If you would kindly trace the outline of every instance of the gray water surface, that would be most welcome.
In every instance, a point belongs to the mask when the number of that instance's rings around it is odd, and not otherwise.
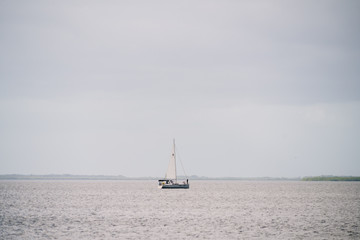
[[[0,239],[197,239],[360,239],[360,182],[332,182],[224,181],[192,181],[189,190],[158,190],[156,181],[0,181]]]

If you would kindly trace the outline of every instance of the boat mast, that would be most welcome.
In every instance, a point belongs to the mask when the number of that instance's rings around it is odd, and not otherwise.
[[[175,139],[173,139],[173,151],[175,166],[175,182],[177,182],[177,174],[176,163],[176,159],[175,144]]]

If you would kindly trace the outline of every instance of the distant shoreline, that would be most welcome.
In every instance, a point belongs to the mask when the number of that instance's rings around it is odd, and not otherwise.
[[[160,177],[128,177],[121,175],[83,175],[61,174],[33,175],[16,174],[4,174],[0,176],[0,180],[158,180]],[[208,177],[192,175],[192,176],[187,177],[190,180],[232,180],[255,181],[360,181],[360,177],[354,176],[320,176],[289,178],[262,177]],[[178,179],[185,179],[187,178],[180,175]]]
[[[0,176],[0,180],[157,180],[162,178],[160,177],[128,177],[121,175],[83,175],[61,174],[34,175],[22,174],[4,174]],[[249,178],[235,177],[209,177],[192,175],[187,177],[183,176],[178,176],[179,180],[185,179],[194,180],[246,180],[276,181],[274,180],[281,181],[300,181],[302,178],[282,178],[260,177]]]
[[[304,181],[360,181],[360,177],[354,176],[316,176],[314,177],[305,177],[301,179]]]

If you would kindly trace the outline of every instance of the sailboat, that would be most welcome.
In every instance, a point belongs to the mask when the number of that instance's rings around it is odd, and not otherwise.
[[[162,189],[189,189],[189,183],[187,178],[185,183],[185,181],[184,181],[180,183],[177,181],[176,160],[175,143],[175,138],[173,141],[173,148],[171,156],[166,174],[164,179],[159,179],[158,182],[158,187]]]

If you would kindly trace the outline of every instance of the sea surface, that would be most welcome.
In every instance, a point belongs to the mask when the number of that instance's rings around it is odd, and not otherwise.
[[[171,189],[165,190],[157,189],[157,181],[50,181],[43,180],[39,181],[0,181],[0,239],[173,239],[360,239],[360,182],[311,182],[289,181],[191,181],[189,190]]]

